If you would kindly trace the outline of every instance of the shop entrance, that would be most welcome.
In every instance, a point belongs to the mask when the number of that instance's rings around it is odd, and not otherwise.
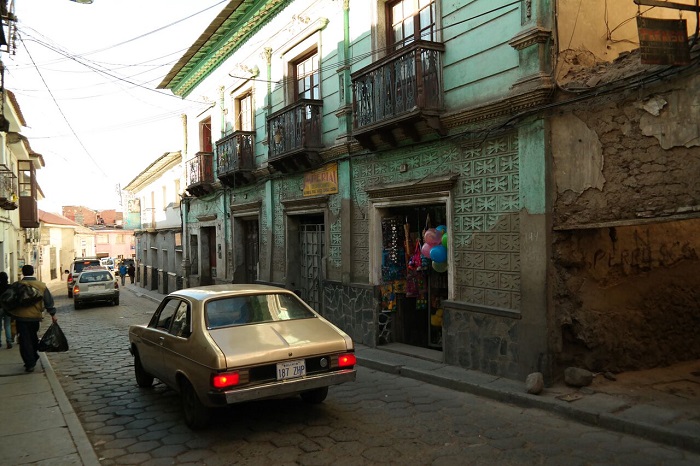
[[[379,318],[379,344],[397,343],[442,350],[442,304],[448,297],[447,262],[446,250],[436,249],[432,259],[425,256],[433,247],[442,246],[442,230],[447,230],[446,209],[444,203],[431,205],[386,207],[380,209],[382,240],[381,282],[382,309]],[[426,238],[430,240],[426,247]]]

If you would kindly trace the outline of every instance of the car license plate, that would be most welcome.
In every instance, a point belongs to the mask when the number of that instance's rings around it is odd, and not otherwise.
[[[305,376],[306,374],[305,360],[301,360],[287,361],[288,362],[277,363],[277,380],[283,380],[295,378]]]

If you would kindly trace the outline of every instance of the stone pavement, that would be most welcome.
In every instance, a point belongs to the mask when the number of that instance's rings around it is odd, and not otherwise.
[[[2,422],[0,422],[0,456],[2,464],[11,465],[36,464],[43,465],[82,465],[91,466],[100,464],[96,455],[76,415],[57,378],[45,353],[40,353],[40,359],[33,373],[25,373],[18,345],[14,345],[12,349],[7,349],[3,331],[2,341],[3,345],[0,349],[0,405],[2,412]],[[43,322],[41,334],[47,324]]]
[[[618,375],[616,382],[598,376],[590,387],[579,389],[558,385],[548,388],[540,395],[525,394],[524,382],[506,379],[439,363],[439,352],[392,344],[374,349],[359,344],[356,350],[359,364],[372,369],[389,372],[433,384],[525,407],[547,410],[575,420],[611,430],[634,435],[700,453],[700,362],[695,361],[664,369]],[[99,461],[51,366],[46,354],[42,354],[35,373],[25,373],[16,344],[12,349],[0,348],[0,404],[5,422],[0,422],[0,454],[3,464],[79,465],[98,465]],[[163,295],[127,283],[124,289],[159,303]],[[64,284],[59,281],[50,283],[51,289],[58,287]]]

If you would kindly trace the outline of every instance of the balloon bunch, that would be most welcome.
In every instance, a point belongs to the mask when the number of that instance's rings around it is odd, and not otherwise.
[[[447,271],[447,251],[448,237],[446,225],[439,225],[438,227],[425,230],[423,237],[424,243],[421,249],[421,254],[432,261],[432,269],[440,273]]]

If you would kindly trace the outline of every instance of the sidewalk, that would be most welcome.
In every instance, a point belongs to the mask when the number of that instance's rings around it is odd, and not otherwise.
[[[0,422],[0,437],[4,446],[1,450],[2,464],[15,465],[37,463],[48,465],[82,465],[91,466],[100,464],[90,443],[45,354],[40,352],[40,359],[33,373],[25,373],[17,343],[10,349],[6,349],[4,336],[0,350],[0,403],[4,422]]]
[[[591,386],[581,389],[559,386],[547,388],[540,396],[525,393],[524,382],[502,378],[439,363],[440,352],[420,349],[398,344],[375,348],[357,344],[356,351],[359,365],[375,370],[397,374],[454,390],[466,392],[525,407],[551,411],[575,420],[610,430],[634,435],[700,453],[700,362],[693,362],[662,370],[619,375],[617,381],[608,381],[599,375]],[[41,353],[35,372],[25,374],[17,344],[11,349],[0,348],[0,400],[4,418],[13,421],[0,423],[0,437],[6,447],[2,449],[3,464],[26,464],[30,463],[92,466],[100,463],[45,354]],[[164,296],[127,283],[123,289],[159,303]]]

